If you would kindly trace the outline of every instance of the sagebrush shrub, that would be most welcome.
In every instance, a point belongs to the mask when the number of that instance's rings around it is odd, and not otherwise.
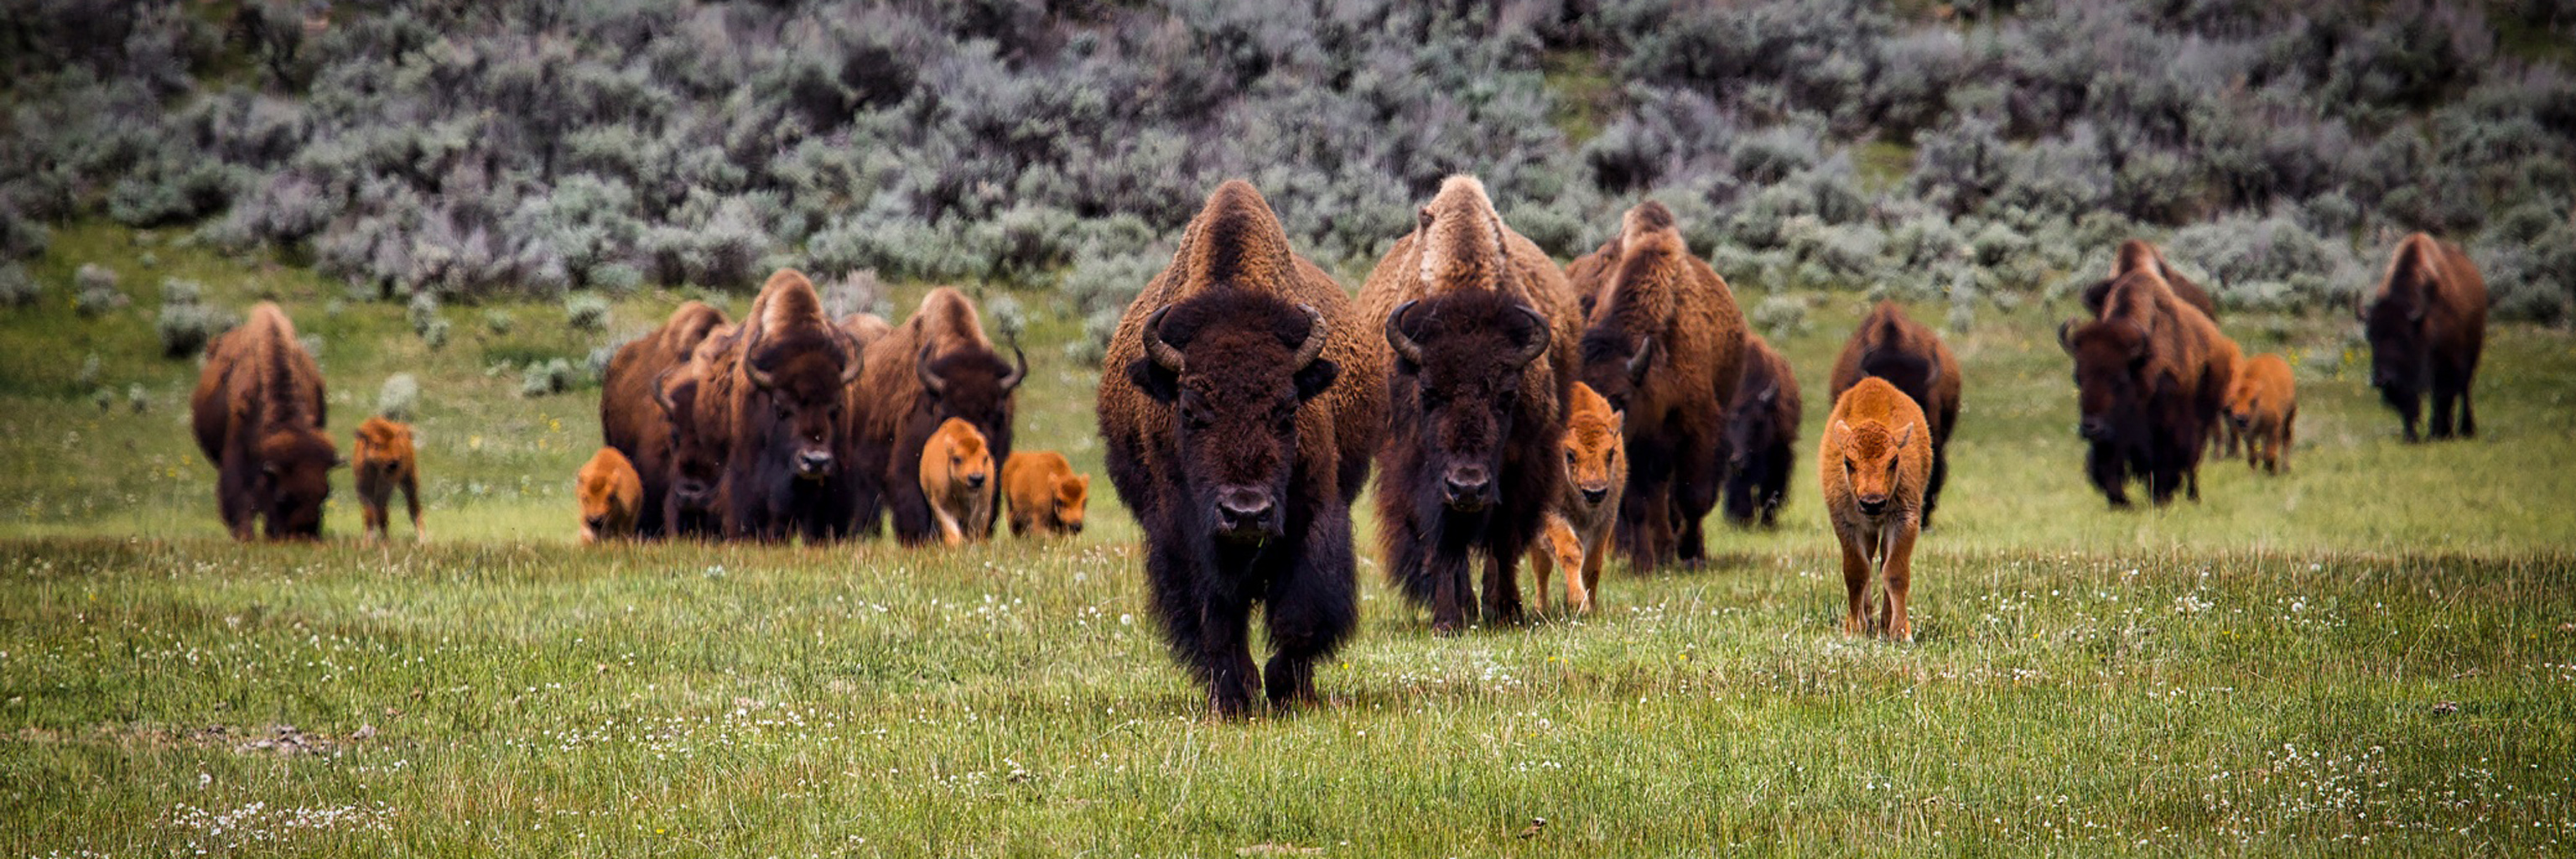
[[[563,303],[567,326],[576,331],[604,331],[609,320],[610,304],[604,297],[591,294],[574,294],[566,296]]]
[[[420,402],[420,386],[415,376],[409,373],[397,373],[388,377],[380,387],[375,404],[377,413],[395,421],[410,421],[416,418]]]
[[[42,299],[42,291],[39,285],[22,266],[14,262],[0,263],[0,307],[20,308],[36,305]]]

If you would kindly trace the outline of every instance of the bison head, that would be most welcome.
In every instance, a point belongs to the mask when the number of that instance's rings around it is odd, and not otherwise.
[[[1899,485],[1900,453],[1911,443],[1916,426],[1910,421],[1892,432],[1881,422],[1867,421],[1857,427],[1838,420],[1833,430],[1844,439],[1841,473],[1851,492],[1851,498],[1860,514],[1875,519],[1886,514]]]
[[[960,418],[987,432],[989,442],[999,449],[1008,450],[1012,392],[1027,378],[1027,360],[1017,344],[1012,344],[1016,364],[1005,364],[993,351],[981,348],[957,349],[943,356],[934,356],[930,345],[925,345],[916,357],[914,369],[924,395],[920,406],[937,419]]]
[[[949,418],[940,425],[926,449],[926,455],[944,457],[945,461],[939,473],[944,473],[951,488],[961,486],[970,491],[981,490],[989,480],[993,467],[993,457],[983,434],[970,423],[958,418]]]
[[[1404,303],[1388,315],[1384,332],[1397,358],[1391,382],[1399,408],[1414,407],[1419,413],[1397,419],[1412,426],[1427,478],[1437,475],[1444,504],[1457,511],[1477,511],[1496,502],[1504,448],[1513,433],[1525,367],[1548,349],[1551,333],[1545,317],[1497,292],[1465,291],[1431,299]]]
[[[255,505],[265,518],[267,536],[273,539],[292,538],[316,539],[320,538],[324,502],[330,494],[329,471],[346,464],[327,435],[308,427],[274,428],[260,438],[256,448],[261,470],[254,483]]]
[[[720,441],[700,431],[696,408],[700,382],[693,376],[675,375],[667,370],[654,386],[655,398],[669,422],[672,442],[668,463],[669,492],[682,512],[695,514],[707,511],[722,473],[727,452]]]
[[[1259,542],[1284,534],[1291,479],[1298,469],[1300,408],[1327,390],[1340,373],[1339,365],[1320,357],[1329,334],[1329,324],[1317,310],[1235,290],[1224,290],[1154,312],[1141,332],[1146,355],[1128,367],[1129,378],[1148,396],[1172,409],[1183,494],[1174,508],[1179,516],[1201,518],[1207,531],[1232,541]]]
[[[2119,320],[2084,322],[2069,321],[2060,327],[2060,344],[2075,360],[2074,380],[2079,390],[2080,434],[2089,441],[2106,444],[2116,438],[2121,428],[2141,424],[2148,392],[2144,380],[2151,347],[2145,332],[2132,324]]]
[[[1079,534],[1083,531],[1087,504],[1087,496],[1090,480],[1089,475],[1073,475],[1059,478],[1054,489],[1054,517],[1067,533]]]
[[[1743,471],[1756,451],[1769,450],[1778,439],[1778,428],[1773,411],[1779,392],[1777,380],[1767,382],[1764,387],[1745,396],[1744,405],[1730,411],[1725,433],[1730,471]]]
[[[2372,384],[2390,406],[2400,413],[2411,435],[2420,410],[2423,392],[2428,387],[2429,361],[2423,330],[2424,308],[2422,302],[2408,297],[2405,292],[2391,290],[2391,294],[2380,297],[2362,312],[2362,319],[2372,352]]]
[[[1594,389],[1616,411],[1630,411],[1636,391],[1645,381],[1653,366],[1658,350],[1657,342],[1651,335],[1630,337],[1612,328],[1597,327],[1586,332],[1581,342],[1581,381]]]
[[[751,344],[741,365],[752,387],[747,414],[735,416],[744,424],[743,438],[763,450],[784,456],[798,479],[821,480],[836,473],[835,453],[843,433],[846,389],[859,372],[858,350],[835,328],[826,333],[798,331],[766,334]]]
[[[1567,484],[1575,490],[1586,514],[1595,513],[1621,486],[1623,446],[1624,413],[1615,410],[1586,384],[1577,382],[1568,398],[1569,421],[1562,442]]]

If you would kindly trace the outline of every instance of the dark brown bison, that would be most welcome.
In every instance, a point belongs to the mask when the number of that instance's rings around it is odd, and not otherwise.
[[[638,475],[643,489],[637,529],[645,538],[663,536],[667,529],[665,496],[669,490],[672,437],[670,416],[657,405],[659,386],[668,372],[687,363],[710,331],[728,322],[721,311],[700,302],[688,301],[676,308],[660,328],[617,349],[603,375],[600,411],[603,443],[624,455]]]
[[[2151,270],[2164,280],[2179,300],[2200,311],[2214,322],[2218,316],[2212,297],[2205,289],[2173,268],[2158,248],[2144,240],[2131,239],[2123,242],[2117,249],[2113,270],[2109,278],[2093,283],[2082,292],[2082,299],[2088,313],[2096,317],[2100,315],[2106,294],[2117,278],[2134,271]]]
[[[746,316],[733,343],[732,379],[721,405],[732,420],[729,451],[720,483],[728,535],[775,540],[798,534],[809,541],[848,536],[855,522],[848,508],[846,424],[847,386],[861,372],[860,353],[852,340],[824,312],[810,281],[798,271],[782,269],[771,277]],[[702,415],[710,404],[703,387],[696,394]]]
[[[1964,383],[1956,358],[1935,332],[1910,318],[1894,302],[1881,302],[1862,320],[1836,360],[1829,378],[1829,393],[1837,399],[1862,377],[1882,377],[1913,399],[1928,417],[1931,448],[1931,471],[1919,522],[1929,529],[1947,473],[1946,445],[1955,427]]]
[[[2080,434],[2088,441],[2087,474],[2114,507],[2127,507],[2124,485],[2130,476],[2144,477],[2153,500],[2161,506],[2187,484],[2197,498],[2196,474],[2206,435],[2216,419],[2234,369],[2228,358],[2236,352],[2208,317],[2178,299],[2158,275],[2144,270],[2120,276],[2106,291],[2102,316],[2089,321],[2071,320],[2060,327],[2060,343],[2074,359],[2081,411]]]
[[[863,439],[873,412],[872,403],[865,390],[867,376],[863,372],[846,387],[847,404],[844,441],[849,461],[841,482],[845,495],[843,502],[852,521],[853,533],[872,538],[879,533],[885,496],[884,479],[886,469],[869,455]],[[864,356],[866,349],[891,334],[894,328],[883,318],[871,313],[853,313],[844,316],[838,323]]]
[[[722,535],[724,525],[723,500],[717,491],[730,454],[731,414],[719,405],[731,385],[739,326],[729,324],[710,329],[683,364],[665,371],[652,386],[653,398],[668,422],[669,440],[662,518],[668,535],[704,538]],[[701,389],[713,392],[702,398]]]
[[[1417,230],[1398,239],[1370,276],[1358,297],[1363,316],[1383,320],[1383,335],[1371,344],[1389,366],[1389,433],[1377,456],[1381,542],[1389,578],[1413,603],[1430,607],[1434,632],[1454,631],[1477,618],[1473,565],[1478,556],[1486,563],[1481,615],[1489,622],[1517,621],[1522,611],[1515,567],[1538,533],[1561,480],[1558,452],[1564,428],[1561,404],[1574,376],[1580,319],[1559,268],[1535,245],[1503,224],[1477,179],[1452,176],[1419,215]]]
[[[1385,422],[1386,370],[1374,347],[1384,339],[1382,323],[1362,317],[1340,286],[1313,264],[1293,254],[1277,218],[1251,185],[1235,179],[1219,186],[1185,230],[1171,265],[1143,287],[1112,337],[1098,392],[1097,413],[1112,483],[1147,535],[1147,582],[1160,626],[1175,656],[1208,688],[1211,711],[1227,717],[1245,712],[1259,688],[1275,706],[1316,699],[1313,662],[1332,653],[1351,634],[1357,615],[1350,505],[1362,486]],[[1248,637],[1249,613],[1256,602],[1264,606],[1272,655],[1264,672],[1253,665]]]
[[[1740,382],[1746,326],[1727,283],[1686,248],[1668,208],[1650,201],[1627,212],[1621,235],[1599,252],[1619,254],[1600,279],[1581,345],[1581,378],[1624,414],[1630,474],[1617,524],[1619,548],[1635,569],[1650,570],[1663,561],[1699,562],[1705,555],[1701,522],[1715,505],[1722,487],[1725,410]]]
[[[1794,447],[1803,408],[1798,384],[1790,365],[1758,335],[1747,335],[1742,378],[1728,412],[1726,435],[1729,465],[1724,501],[1725,516],[1739,525],[1774,526],[1794,465]]]
[[[2366,305],[2355,305],[2372,348],[2372,383],[2401,418],[2406,441],[2417,441],[2416,423],[2424,396],[2429,390],[2433,403],[2429,434],[2436,440],[2453,435],[2452,403],[2458,401],[2458,434],[2473,438],[2476,430],[2470,392],[2483,346],[2488,297],[2481,273],[2457,246],[2418,232],[2401,240],[2378,288]]]
[[[264,301],[252,309],[246,322],[212,342],[192,399],[192,429],[202,452],[218,469],[219,513],[235,539],[250,540],[254,524],[263,523],[268,539],[320,537],[324,502],[330,492],[329,471],[343,463],[324,428],[327,417],[323,381],[317,365],[299,342],[293,325],[276,304]]]
[[[862,462],[875,470],[896,539],[910,546],[941,538],[929,502],[919,491],[919,460],[923,447],[940,424],[950,418],[962,418],[982,433],[996,461],[1006,461],[1011,448],[1015,390],[1028,373],[1025,355],[1014,345],[1014,362],[1004,362],[981,327],[975,304],[960,292],[942,286],[926,295],[912,316],[867,347],[868,367],[858,384],[867,406],[857,413],[856,451]],[[863,530],[874,531],[873,516],[861,524]]]

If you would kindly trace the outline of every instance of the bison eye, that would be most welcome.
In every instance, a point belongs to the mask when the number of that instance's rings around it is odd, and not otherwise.
[[[1569,449],[1564,452],[1566,461],[1568,465],[1576,464],[1578,457],[1576,451]]]
[[[784,404],[780,404],[775,407],[775,413],[776,417],[782,420],[790,418],[790,409]]]

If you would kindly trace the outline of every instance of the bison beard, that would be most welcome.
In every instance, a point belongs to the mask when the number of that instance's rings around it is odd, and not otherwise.
[[[1562,441],[1563,426],[1548,416],[1549,406],[1522,395],[1523,367],[1547,353],[1551,334],[1545,317],[1496,292],[1464,291],[1399,306],[1386,320],[1386,335],[1398,358],[1390,386],[1390,432],[1379,459],[1385,475],[1378,497],[1390,561],[1389,576],[1413,602],[1431,607],[1435,632],[1455,632],[1471,619],[1468,606],[1478,595],[1471,579],[1473,555],[1481,554],[1487,563],[1481,612],[1489,622],[1515,622],[1522,612],[1514,566],[1536,534],[1562,475],[1552,456]]]
[[[1106,463],[1148,535],[1147,574],[1154,605],[1171,651],[1210,691],[1210,706],[1221,715],[1239,715],[1249,706],[1257,684],[1275,705],[1314,699],[1313,662],[1333,652],[1356,625],[1355,565],[1347,503],[1336,497],[1329,481],[1333,464],[1298,461],[1298,415],[1303,405],[1328,390],[1340,372],[1336,363],[1319,358],[1328,329],[1320,313],[1264,296],[1222,289],[1155,312],[1143,328],[1147,356],[1120,370],[1153,401],[1168,407],[1174,426],[1168,444],[1141,450],[1113,442]],[[1248,614],[1256,601],[1264,606],[1273,654],[1264,672],[1255,668],[1249,651]],[[1104,423],[1122,419],[1103,410]]]

